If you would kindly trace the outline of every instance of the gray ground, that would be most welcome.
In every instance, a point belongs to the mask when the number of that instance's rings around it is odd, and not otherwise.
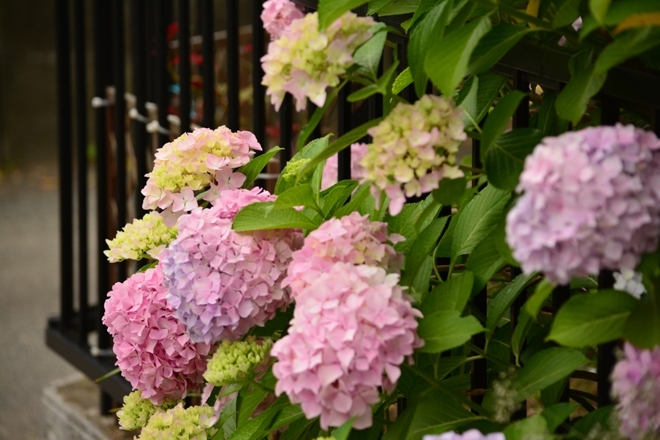
[[[44,329],[48,315],[58,312],[58,234],[56,175],[52,166],[34,166],[6,174],[0,178],[0,395],[0,439],[42,439],[41,389],[53,380],[70,374],[75,370],[44,345]]]

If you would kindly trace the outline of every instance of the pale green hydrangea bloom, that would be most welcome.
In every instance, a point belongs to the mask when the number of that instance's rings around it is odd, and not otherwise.
[[[235,382],[250,375],[255,369],[266,361],[273,343],[270,339],[261,340],[257,341],[254,337],[250,337],[243,341],[230,342],[224,339],[220,344],[212,359],[208,363],[206,372],[203,374],[206,381],[216,386],[220,386]]]
[[[111,263],[117,262],[125,260],[140,260],[147,257],[157,259],[159,253],[163,249],[176,238],[178,232],[175,227],[171,228],[166,226],[161,216],[157,213],[148,213],[141,219],[137,219],[125,226],[123,230],[117,233],[116,237],[112,240],[106,240],[109,250],[103,252]]]
[[[296,158],[289,161],[286,166],[281,175],[281,178],[286,181],[292,181],[296,179],[300,171],[310,160],[306,158]]]
[[[171,401],[167,401],[161,406],[154,405],[149,399],[143,399],[141,391],[136,390],[124,397],[122,409],[117,412],[119,424],[121,429],[131,431],[146,426],[151,416],[160,409],[165,410],[174,407],[177,402]]]
[[[182,402],[176,406],[166,411],[159,411],[152,415],[148,423],[143,429],[141,434],[138,440],[168,440],[172,439],[183,440],[205,440],[209,439],[214,435],[216,430],[212,427],[214,422],[213,417],[213,408],[209,406],[194,406],[184,409]]]

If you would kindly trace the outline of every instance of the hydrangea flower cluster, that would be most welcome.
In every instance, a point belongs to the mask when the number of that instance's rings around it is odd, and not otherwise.
[[[185,133],[157,150],[153,171],[147,175],[148,181],[142,193],[145,197],[143,204],[144,209],[154,210],[158,208],[176,213],[183,211],[187,212],[198,206],[194,192],[210,187],[212,191],[204,200],[214,201],[212,196],[226,187],[237,188],[243,184],[245,176],[232,170],[246,164],[256,151],[263,150],[253,133],[246,131],[239,131],[234,133],[223,125],[213,130],[206,128],[199,128],[190,133]]]
[[[391,392],[400,376],[400,364],[424,343],[416,335],[417,320],[423,315],[411,306],[411,300],[398,284],[399,274],[387,274],[384,268],[338,262],[329,267],[327,271],[318,273],[316,282],[302,288],[296,298],[296,306],[288,334],[274,344],[271,354],[279,360],[272,369],[277,380],[276,395],[286,393],[293,403],[300,403],[307,418],[319,416],[321,427],[338,426],[355,416],[354,428],[363,429],[372,425],[371,406],[379,401],[379,386]]]
[[[387,223],[369,221],[369,215],[362,216],[358,212],[354,212],[340,219],[334,218],[328,220],[306,237],[302,248],[294,252],[288,270],[284,285],[291,286],[293,295],[298,299],[299,294],[305,286],[315,283],[321,273],[330,271],[334,264],[339,262],[360,265],[371,265],[397,271],[402,267],[403,255],[395,251],[391,244],[403,241],[403,237],[397,234],[388,234]]]
[[[148,423],[142,430],[139,440],[169,440],[173,439],[184,440],[205,440],[212,437],[216,430],[213,426],[214,420],[213,408],[208,406],[194,406],[184,409],[182,403],[175,407],[166,411],[159,411],[150,418]]]
[[[637,273],[631,270],[623,270],[620,272],[613,272],[615,282],[613,286],[614,289],[626,292],[638,299],[647,292],[642,280],[642,273]]]
[[[151,416],[159,410],[166,410],[174,407],[177,403],[174,401],[167,400],[160,406],[156,406],[149,400],[142,397],[141,391],[135,390],[124,397],[122,407],[117,413],[118,421],[121,429],[130,431],[145,427]]]
[[[147,257],[154,259],[158,259],[159,253],[172,241],[176,238],[177,232],[177,228],[170,228],[166,226],[162,218],[157,212],[148,213],[141,219],[137,219],[125,226],[122,231],[118,232],[113,240],[106,240],[109,250],[103,252],[111,263],[126,260],[140,260]]]
[[[271,39],[275,40],[279,38],[285,30],[293,21],[304,17],[303,12],[297,8],[295,4],[289,0],[268,0],[263,5],[263,10],[261,14],[261,19],[264,25],[265,30],[270,34]]]
[[[639,349],[625,342],[623,356],[616,365],[612,374],[612,394],[618,401],[616,408],[620,424],[619,431],[625,438],[633,440],[640,440],[660,437],[660,386],[660,347],[656,347],[652,350]]]
[[[363,179],[365,172],[361,162],[362,158],[367,154],[367,144],[363,143],[355,143],[350,146],[351,156],[351,179],[358,180]],[[338,155],[334,155],[327,159],[323,171],[321,189],[324,190],[336,184],[338,180]]]
[[[368,150],[361,163],[365,171],[364,178],[373,182],[372,193],[379,201],[380,191],[384,191],[391,200],[389,207],[390,215],[397,215],[401,210],[407,197],[418,196],[438,188],[440,180],[444,178],[451,179],[464,176],[456,163],[456,154],[461,143],[467,138],[462,120],[462,110],[454,105],[453,101],[444,97],[426,95],[413,104],[399,103],[381,123],[367,131],[374,139],[368,146]]]
[[[470,430],[466,431],[462,434],[457,433],[453,431],[446,432],[442,434],[436,435],[425,435],[422,440],[505,440],[505,435],[502,433],[497,433],[483,434],[479,431],[475,429]]]
[[[286,92],[291,93],[295,99],[297,112],[306,109],[307,98],[321,108],[325,103],[327,86],[337,86],[340,81],[339,76],[344,74],[354,61],[352,55],[356,48],[372,37],[369,30],[375,23],[371,17],[360,17],[348,11],[323,31],[319,30],[318,13],[313,13],[293,21],[284,31],[279,39],[269,43],[268,52],[261,60],[265,74],[261,83],[267,87],[267,94],[278,111]]]
[[[141,391],[143,397],[158,405],[162,404],[166,399],[178,400],[184,397],[188,389],[197,389],[202,382],[202,375],[206,367],[206,358],[210,349],[209,344],[194,344],[187,335],[185,325],[174,316],[172,308],[166,300],[167,293],[163,285],[163,273],[160,265],[143,273],[137,273],[122,283],[115,283],[105,303],[105,312],[102,320],[113,337],[113,350],[117,357],[117,364],[122,374],[131,384],[133,388]]]
[[[240,341],[232,342],[223,340],[212,358],[209,362],[204,377],[206,381],[216,386],[222,386],[250,376],[257,372],[258,367],[265,363],[269,357],[270,350],[273,344],[271,339],[257,340],[253,337],[249,337],[244,341]]]
[[[174,313],[185,325],[192,341],[210,343],[225,339],[232,341],[240,338],[254,326],[262,326],[275,315],[277,310],[290,305],[289,293],[282,287],[281,283],[300,234],[293,230],[267,230],[250,233],[239,233],[232,230],[232,220],[238,210],[244,206],[257,201],[273,201],[275,196],[256,188],[252,190],[226,190],[211,209],[199,208],[179,219],[179,236],[160,255],[165,277],[164,282],[168,292],[167,299],[174,309]]]
[[[641,254],[656,249],[660,230],[660,176],[656,171],[660,165],[660,141],[653,133],[620,124],[614,127],[590,127],[577,132],[569,132],[557,137],[548,137],[527,157],[517,190],[524,193],[507,216],[506,234],[515,258],[521,263],[524,272],[543,271],[551,282],[568,283],[572,276],[584,276],[598,273],[600,269],[633,270],[637,264]]]

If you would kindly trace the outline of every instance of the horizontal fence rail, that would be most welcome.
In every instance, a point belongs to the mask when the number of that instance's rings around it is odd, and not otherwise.
[[[114,283],[123,280],[137,268],[129,263],[110,266],[103,252],[107,242],[126,221],[143,215],[141,193],[157,147],[196,127],[214,127],[224,124],[233,130],[252,130],[266,151],[276,145],[285,148],[260,178],[271,189],[275,178],[295,152],[297,133],[315,110],[312,104],[307,112],[295,113],[290,94],[276,113],[265,97],[260,59],[266,52],[268,40],[260,19],[263,0],[115,0],[107,2],[84,0],[56,0],[60,202],[60,311],[47,322],[46,344],[93,380],[115,369],[112,342],[101,321],[106,295]],[[601,109],[601,124],[612,125],[620,121],[620,109],[632,110],[649,118],[650,128],[660,135],[660,91],[658,74],[621,67],[612,69],[600,94],[595,98]],[[558,91],[570,80],[568,52],[519,42],[492,70],[508,77],[511,87],[528,94],[535,85]],[[353,89],[349,85],[339,92],[334,113],[320,124],[312,138],[331,132],[340,135],[383,113],[382,97],[373,96],[359,106],[346,99]],[[614,363],[613,344],[603,344],[598,351],[598,404],[609,403],[609,376]],[[100,382],[102,411],[106,411],[132,389],[119,374]],[[488,381],[486,360],[478,360],[472,366],[472,389],[486,388]],[[529,100],[523,100],[513,120],[513,129],[530,126]],[[350,149],[345,149],[338,156],[338,178],[350,178]],[[559,286],[553,292],[553,310],[557,310],[568,298],[569,286]],[[406,39],[392,36],[402,62],[399,71],[406,68]],[[613,285],[612,273],[603,271],[598,278],[599,288],[609,288]],[[514,323],[526,298],[522,294],[510,311]],[[485,317],[487,299],[485,288],[475,303]],[[300,6],[312,11],[318,3],[313,0],[296,0]],[[479,164],[479,143],[472,142],[473,161]],[[391,56],[383,56],[381,71],[392,65]],[[475,337],[472,342],[483,349],[484,334]],[[402,94],[412,100],[415,92],[410,87]],[[96,203],[94,207],[87,202],[93,188]],[[568,401],[571,392],[567,386],[561,400]],[[91,27],[85,24],[86,11],[91,12]],[[401,24],[386,17],[383,21],[395,27]],[[89,160],[90,142],[94,147],[95,159]]]

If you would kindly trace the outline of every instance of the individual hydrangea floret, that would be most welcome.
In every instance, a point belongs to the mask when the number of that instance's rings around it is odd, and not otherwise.
[[[637,273],[631,270],[623,270],[620,272],[613,272],[615,282],[613,286],[614,289],[626,292],[638,299],[647,292],[642,281],[642,273]]]
[[[391,200],[389,207],[390,215],[396,215],[402,210],[406,197],[419,196],[438,188],[440,180],[444,178],[452,179],[464,176],[456,162],[456,155],[460,145],[466,138],[462,116],[462,110],[454,105],[453,101],[444,97],[426,95],[413,104],[399,103],[382,122],[368,130],[373,139],[361,163],[365,171],[364,178],[373,182],[372,194],[380,201],[380,192],[384,191]]]
[[[653,350],[639,349],[626,342],[624,346],[623,355],[614,368],[612,375],[612,395],[617,401],[616,410],[620,424],[619,431],[626,439],[637,440],[655,439],[660,438],[660,378],[660,347],[656,346]]]
[[[269,357],[269,353],[273,343],[270,339],[258,340],[253,337],[249,337],[244,341],[240,341],[232,342],[223,340],[212,358],[209,362],[204,377],[206,381],[216,386],[220,386],[232,383],[247,377],[254,376],[258,371],[259,367],[266,363]]]
[[[154,414],[150,419],[148,423],[142,430],[139,440],[169,440],[173,439],[182,440],[206,440],[212,438],[216,431],[213,427],[214,419],[213,408],[208,406],[194,406],[184,409],[182,403],[175,407],[166,411],[160,411]]]
[[[167,400],[160,406],[155,405],[148,399],[143,398],[141,391],[135,390],[124,397],[122,407],[117,413],[118,421],[121,429],[130,431],[145,427],[151,416],[159,410],[166,410],[175,406],[177,402]]]
[[[388,274],[380,267],[335,262],[327,271],[318,274],[316,282],[305,286],[296,299],[296,305],[288,334],[274,344],[270,354],[278,359],[272,370],[277,379],[276,394],[286,393],[292,403],[300,403],[303,411],[309,419],[320,415],[320,423],[324,430],[331,426],[338,426],[355,416],[354,428],[363,429],[372,425],[372,405],[379,402],[379,388],[391,392],[400,376],[400,365],[413,354],[414,349],[423,345],[416,332],[421,313],[411,306],[411,299],[398,284],[399,274]]]
[[[270,34],[272,40],[276,40],[281,36],[284,31],[293,21],[304,17],[303,12],[297,8],[295,4],[289,0],[268,0],[263,5],[263,10],[261,14],[261,19],[264,25],[265,30]]]
[[[274,196],[258,188],[250,190],[225,190],[211,209],[197,209],[179,219],[179,235],[161,254],[166,287],[168,291],[167,300],[175,310],[175,315],[184,322],[191,339],[196,342],[212,343],[224,339],[232,341],[240,338],[254,326],[262,326],[275,315],[278,309],[286,308],[291,301],[288,292],[281,284],[293,251],[300,240],[300,232],[293,230],[267,230],[244,233],[235,232],[232,228],[232,221],[239,209],[257,201],[265,202],[274,200]]]
[[[315,282],[319,275],[330,270],[334,264],[339,262],[359,265],[363,264],[377,266],[397,272],[402,267],[403,259],[402,254],[395,251],[392,245],[404,239],[399,234],[388,234],[387,223],[370,221],[368,215],[361,216],[358,212],[354,212],[340,219],[334,218],[328,220],[307,236],[301,249],[294,252],[283,284],[291,286],[293,295],[297,298],[303,287]]]
[[[267,53],[261,60],[265,74],[261,83],[267,87],[267,94],[278,111],[287,91],[295,97],[297,111],[305,110],[308,98],[320,108],[325,104],[327,87],[333,87],[339,84],[340,78],[354,62],[352,55],[356,48],[372,37],[369,30],[375,23],[372,17],[360,17],[348,11],[323,31],[319,30],[318,13],[312,13],[292,22],[277,40],[270,42]]]
[[[504,433],[497,433],[483,434],[479,431],[475,429],[471,429],[461,434],[451,431],[436,435],[425,435],[422,440],[506,440]]]
[[[122,231],[119,231],[113,240],[106,240],[109,250],[103,252],[111,263],[118,262],[125,260],[140,260],[148,257],[156,260],[161,250],[177,237],[177,228],[170,228],[166,226],[162,218],[157,212],[148,213],[141,219],[137,219],[125,226]]]
[[[147,175],[148,181],[142,193],[145,197],[142,208],[153,210],[158,209],[167,210],[168,214],[188,212],[198,206],[195,192],[209,188],[211,189],[204,199],[212,202],[219,191],[228,188],[238,188],[244,183],[245,177],[242,173],[236,173],[232,171],[248,163],[255,151],[262,151],[261,147],[255,136],[247,131],[232,132],[224,125],[213,130],[206,128],[199,128],[190,133],[185,133],[157,150],[153,171]]]
[[[186,326],[174,316],[173,309],[166,300],[167,293],[163,285],[163,272],[160,264],[144,273],[136,273],[125,281],[114,285],[105,303],[105,312],[102,320],[113,337],[113,350],[117,358],[117,364],[123,376],[130,382],[134,389],[140,390],[143,396],[158,406],[168,399],[177,400],[184,397],[189,389],[198,390],[203,381],[202,375],[206,367],[206,360],[210,347],[205,343],[196,344],[191,341],[186,332]]]
[[[363,143],[355,143],[350,146],[351,156],[351,174],[350,178],[354,180],[361,180],[365,174],[364,169],[361,163],[362,158],[367,154],[367,144]],[[338,156],[336,154],[327,159],[327,160],[323,170],[321,190],[324,190],[332,186],[338,182]]]
[[[521,264],[524,272],[544,271],[549,281],[565,284],[574,276],[596,275],[601,269],[620,270],[634,270],[642,253],[656,249],[660,232],[660,175],[656,172],[660,165],[660,142],[654,134],[634,127],[619,125],[612,127],[592,127],[554,137],[547,137],[526,160],[517,190],[523,194],[508,214],[506,227],[507,239],[515,257]]]

